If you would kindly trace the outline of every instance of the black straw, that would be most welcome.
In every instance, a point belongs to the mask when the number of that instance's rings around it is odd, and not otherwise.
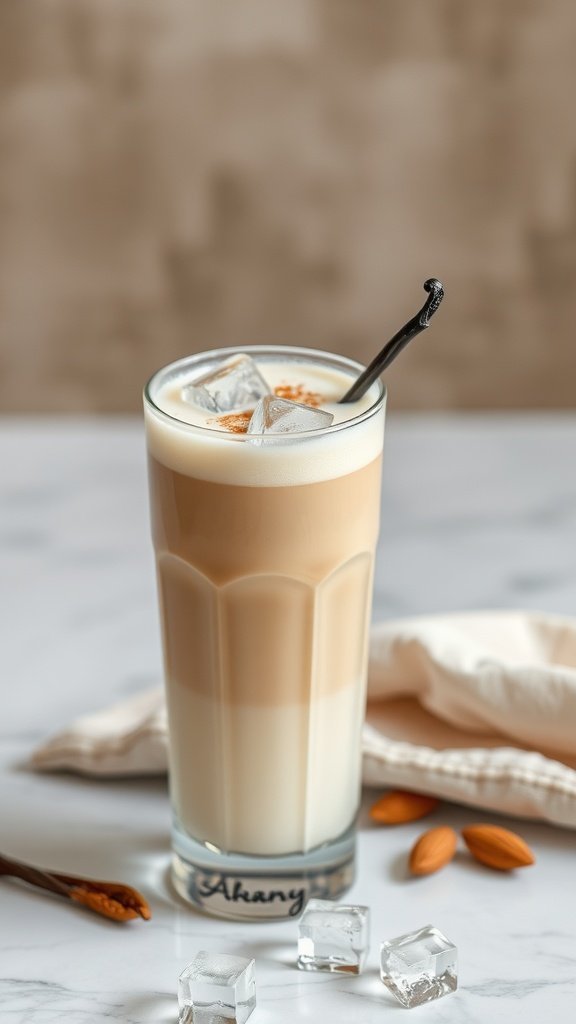
[[[426,280],[423,286],[429,295],[422,309],[409,321],[388,342],[340,400],[340,404],[355,401],[362,397],[372,384],[385,370],[411,340],[428,327],[431,316],[435,313],[444,296],[444,290],[440,281],[433,278]]]

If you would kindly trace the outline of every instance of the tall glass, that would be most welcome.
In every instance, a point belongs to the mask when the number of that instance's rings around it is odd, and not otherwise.
[[[234,353],[247,352],[265,369],[279,360],[294,367],[294,379],[311,368],[339,377],[345,390],[363,367],[341,356],[299,348],[250,347],[206,352],[176,362],[155,373],[144,391],[153,538],[156,554],[169,726],[170,787],[173,806],[173,880],[181,896],[210,913],[243,920],[297,915],[308,897],[336,898],[350,886],[354,875],[355,824],[361,785],[361,731],[365,708],[367,657],[374,555],[378,532],[385,393],[377,382],[362,406],[348,406],[350,419],[323,429],[265,440],[183,422],[163,400],[166,389],[207,373]]]

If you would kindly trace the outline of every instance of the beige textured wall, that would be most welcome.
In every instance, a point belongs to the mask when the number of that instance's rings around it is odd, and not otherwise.
[[[334,349],[366,359],[421,304],[423,280],[431,274],[443,278],[448,296],[432,327],[389,373],[393,408],[573,407],[576,384],[576,116],[576,7],[572,0],[127,0],[0,0],[0,406],[5,410],[129,410],[139,408],[141,382],[160,364],[187,352],[214,345],[248,342],[293,342]]]

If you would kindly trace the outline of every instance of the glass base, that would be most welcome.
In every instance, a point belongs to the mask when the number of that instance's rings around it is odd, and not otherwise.
[[[221,852],[192,840],[176,827],[173,832],[172,880],[178,894],[194,906],[212,915],[239,921],[293,919],[299,916],[310,898],[335,900],[341,897],[353,884],[355,871],[355,831],[353,827],[337,839],[308,852],[279,856],[261,857]]]

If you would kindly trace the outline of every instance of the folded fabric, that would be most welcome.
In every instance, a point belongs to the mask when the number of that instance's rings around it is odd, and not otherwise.
[[[367,714],[363,735],[363,780],[366,785],[399,787],[432,794],[464,804],[576,828],[576,621],[531,613],[498,612],[417,618],[380,624],[372,629]],[[67,769],[94,775],[154,774],[167,770],[167,726],[162,689],[157,689],[95,714],[83,717],[34,752],[31,764],[40,770]]]

